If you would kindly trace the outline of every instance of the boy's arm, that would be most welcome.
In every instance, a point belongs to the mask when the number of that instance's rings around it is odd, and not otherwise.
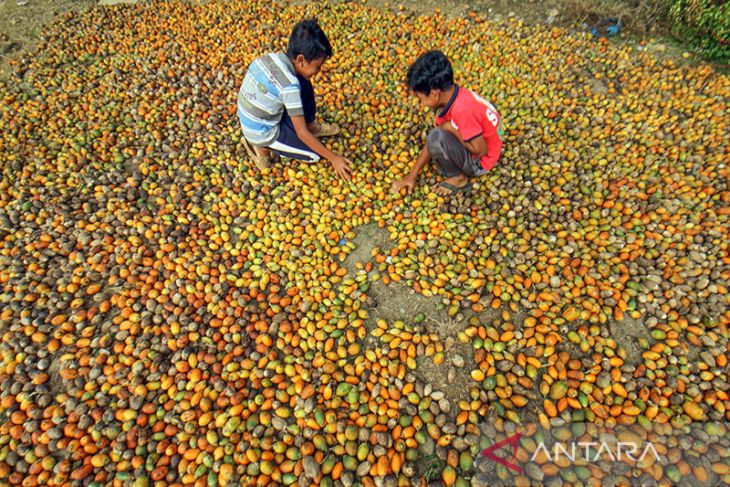
[[[393,183],[391,187],[391,192],[398,193],[404,188],[408,194],[414,187],[418,176],[423,167],[430,161],[430,156],[425,143],[415,163],[408,174]]]
[[[488,153],[488,146],[486,141],[483,135],[479,135],[469,141],[465,141],[464,145],[471,153],[480,158]]]
[[[334,168],[337,175],[347,180],[351,176],[350,160],[341,155],[335,153],[322,144],[308,129],[305,121],[304,116],[290,116],[297,135],[302,142],[322,157],[330,161]]]

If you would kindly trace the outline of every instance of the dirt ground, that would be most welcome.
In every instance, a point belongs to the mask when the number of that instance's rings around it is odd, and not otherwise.
[[[449,359],[440,365],[436,365],[429,359],[420,360],[417,374],[422,381],[445,393],[446,398],[455,402],[468,396],[469,387],[473,382],[469,374],[473,367],[471,345],[460,343],[454,338],[469,325],[467,317],[461,314],[455,318],[449,317],[446,310],[438,297],[427,297],[417,293],[413,289],[402,283],[393,283],[385,284],[374,278],[375,266],[368,276],[370,284],[368,306],[369,316],[365,326],[369,329],[374,328],[377,319],[385,319],[389,324],[398,320],[407,322],[420,314],[424,317],[419,327],[421,332],[436,333],[445,345],[445,352]],[[389,250],[393,244],[389,239],[387,231],[372,223],[356,228],[357,237],[353,241],[356,247],[343,264],[353,278],[358,271],[357,263],[374,262],[372,255],[374,249],[381,255]],[[471,367],[456,367],[453,363],[453,354],[457,354]],[[481,321],[488,321],[492,314],[497,314],[491,310],[479,316]]]
[[[44,29],[57,16],[70,11],[84,11],[97,3],[91,0],[0,0],[0,78],[7,78],[11,69],[10,62],[33,50],[43,34]]]

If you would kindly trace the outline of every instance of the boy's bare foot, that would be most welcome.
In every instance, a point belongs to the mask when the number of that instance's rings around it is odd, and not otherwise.
[[[324,122],[316,122],[316,121],[308,126],[309,129],[312,134],[318,137],[325,137],[332,136],[336,135],[340,133],[340,129],[338,125],[333,123],[332,124]]]
[[[448,178],[432,187],[433,192],[441,196],[447,196],[456,193],[460,193],[468,191],[471,187],[468,177],[463,174],[462,174]]]

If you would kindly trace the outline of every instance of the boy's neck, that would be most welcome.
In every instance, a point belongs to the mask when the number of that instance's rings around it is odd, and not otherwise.
[[[449,88],[441,92],[441,96],[439,97],[438,112],[442,111],[450,101],[456,89],[456,85],[454,84]]]

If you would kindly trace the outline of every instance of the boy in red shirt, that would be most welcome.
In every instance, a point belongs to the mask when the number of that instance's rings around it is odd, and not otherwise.
[[[434,192],[444,196],[471,189],[470,178],[479,176],[495,166],[499,158],[502,146],[500,135],[501,117],[493,105],[479,96],[454,84],[452,66],[447,57],[441,51],[429,51],[418,58],[409,68],[406,83],[423,105],[436,110],[435,127],[429,132],[426,142],[409,174],[393,183],[390,191],[397,193],[404,189],[409,192],[413,189],[419,173],[432,158],[445,179],[434,186]]]

